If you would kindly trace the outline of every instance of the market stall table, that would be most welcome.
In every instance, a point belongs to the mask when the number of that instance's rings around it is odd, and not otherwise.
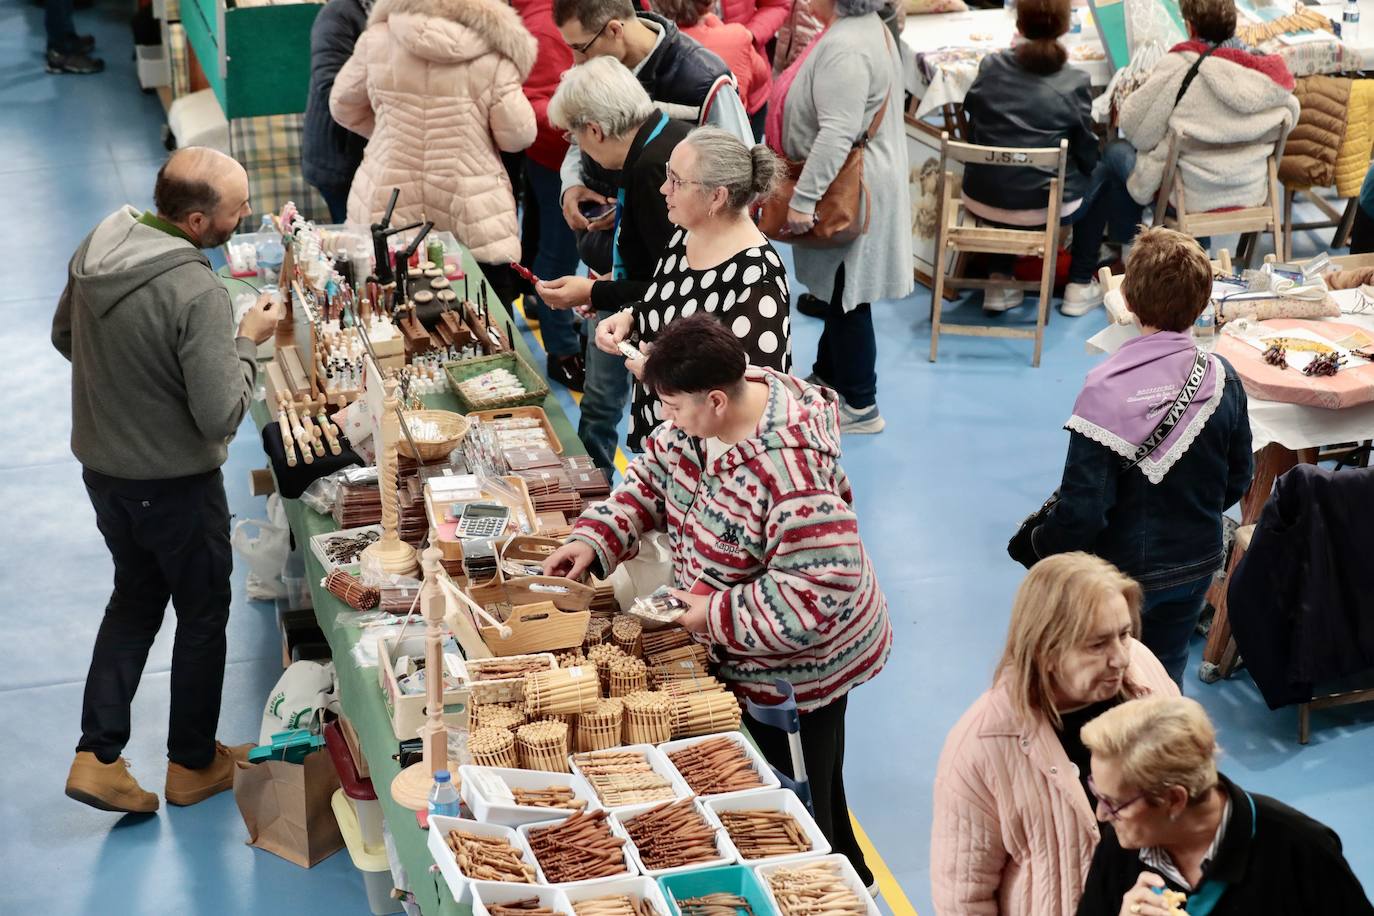
[[[401,862],[424,914],[467,914],[470,907],[457,905],[444,881],[429,871],[432,862],[425,831],[420,828],[413,812],[398,805],[386,789],[401,769],[396,759],[397,743],[375,669],[358,667],[351,652],[362,632],[345,621],[356,612],[319,585],[325,572],[312,550],[302,549],[316,618],[331,647],[336,672],[341,706],[357,733]],[[339,529],[332,517],[321,515],[293,499],[283,500],[297,547],[304,548],[312,536]],[[552,393],[542,405],[567,455],[586,454],[572,427]],[[423,396],[427,407],[456,411],[457,399],[449,392]],[[465,248],[462,266],[473,282],[482,278],[481,270]],[[252,415],[259,429],[269,421],[268,408],[263,401],[254,401]],[[504,326],[509,317],[494,294],[489,297],[492,314]],[[528,361],[533,357],[526,343],[517,335],[517,348]],[[241,289],[241,283],[230,287],[231,295]]]

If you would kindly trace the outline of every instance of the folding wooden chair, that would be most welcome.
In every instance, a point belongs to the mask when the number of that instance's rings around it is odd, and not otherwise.
[[[1188,209],[1186,195],[1178,159],[1184,148],[1227,149],[1251,144],[1202,144],[1175,130],[1170,130],[1169,153],[1154,208],[1154,225],[1178,230],[1195,238],[1240,233],[1243,237],[1235,258],[1243,265],[1248,266],[1253,255],[1255,236],[1268,231],[1273,237],[1276,256],[1282,261],[1286,250],[1282,210],[1283,198],[1278,179],[1278,166],[1286,136],[1280,135],[1266,161],[1267,175],[1267,192],[1265,201],[1255,206],[1228,210],[1192,211]]]
[[[932,300],[932,332],[930,362],[937,361],[940,333],[969,336],[1034,339],[1032,366],[1039,367],[1057,257],[1060,215],[1067,158],[1067,141],[1061,141],[1059,147],[1022,149],[983,146],[953,141],[945,131],[941,136],[941,201],[936,251],[936,277]],[[1046,226],[1036,229],[1015,229],[985,226],[964,207],[960,186],[947,164],[951,161],[982,166],[1053,169],[1054,173],[1047,195]],[[1040,290],[1035,329],[984,325],[943,324],[941,316],[945,286],[960,289],[1012,289]],[[970,252],[1042,257],[1043,265],[1040,281],[992,280],[952,275],[949,254]]]

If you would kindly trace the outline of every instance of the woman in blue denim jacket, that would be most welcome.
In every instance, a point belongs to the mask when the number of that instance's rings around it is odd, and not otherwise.
[[[1084,549],[1108,560],[1139,582],[1145,591],[1141,638],[1181,686],[1191,636],[1213,576],[1224,562],[1222,513],[1242,497],[1252,477],[1253,461],[1246,395],[1231,364],[1212,353],[1200,364],[1189,330],[1209,300],[1213,274],[1206,255],[1193,239],[1168,229],[1143,230],[1127,263],[1122,291],[1143,332],[1090,372],[1067,426],[1071,434],[1058,502],[1029,540],[1037,557]],[[1185,384],[1194,396],[1172,426],[1160,426]],[[1132,464],[1153,437],[1167,432],[1142,461]]]

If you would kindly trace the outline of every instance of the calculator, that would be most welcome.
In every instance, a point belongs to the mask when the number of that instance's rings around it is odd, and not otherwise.
[[[509,509],[500,503],[492,502],[473,502],[465,505],[459,518],[456,533],[461,538],[490,538],[499,536],[505,531],[510,515]]]

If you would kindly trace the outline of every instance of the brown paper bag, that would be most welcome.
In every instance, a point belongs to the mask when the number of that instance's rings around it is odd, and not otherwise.
[[[327,753],[322,750],[311,753],[301,764],[272,761],[257,764],[236,763],[234,795],[249,835],[248,844],[273,853],[305,868],[311,867],[343,847],[344,842],[331,807],[331,796],[339,786],[337,773]]]

